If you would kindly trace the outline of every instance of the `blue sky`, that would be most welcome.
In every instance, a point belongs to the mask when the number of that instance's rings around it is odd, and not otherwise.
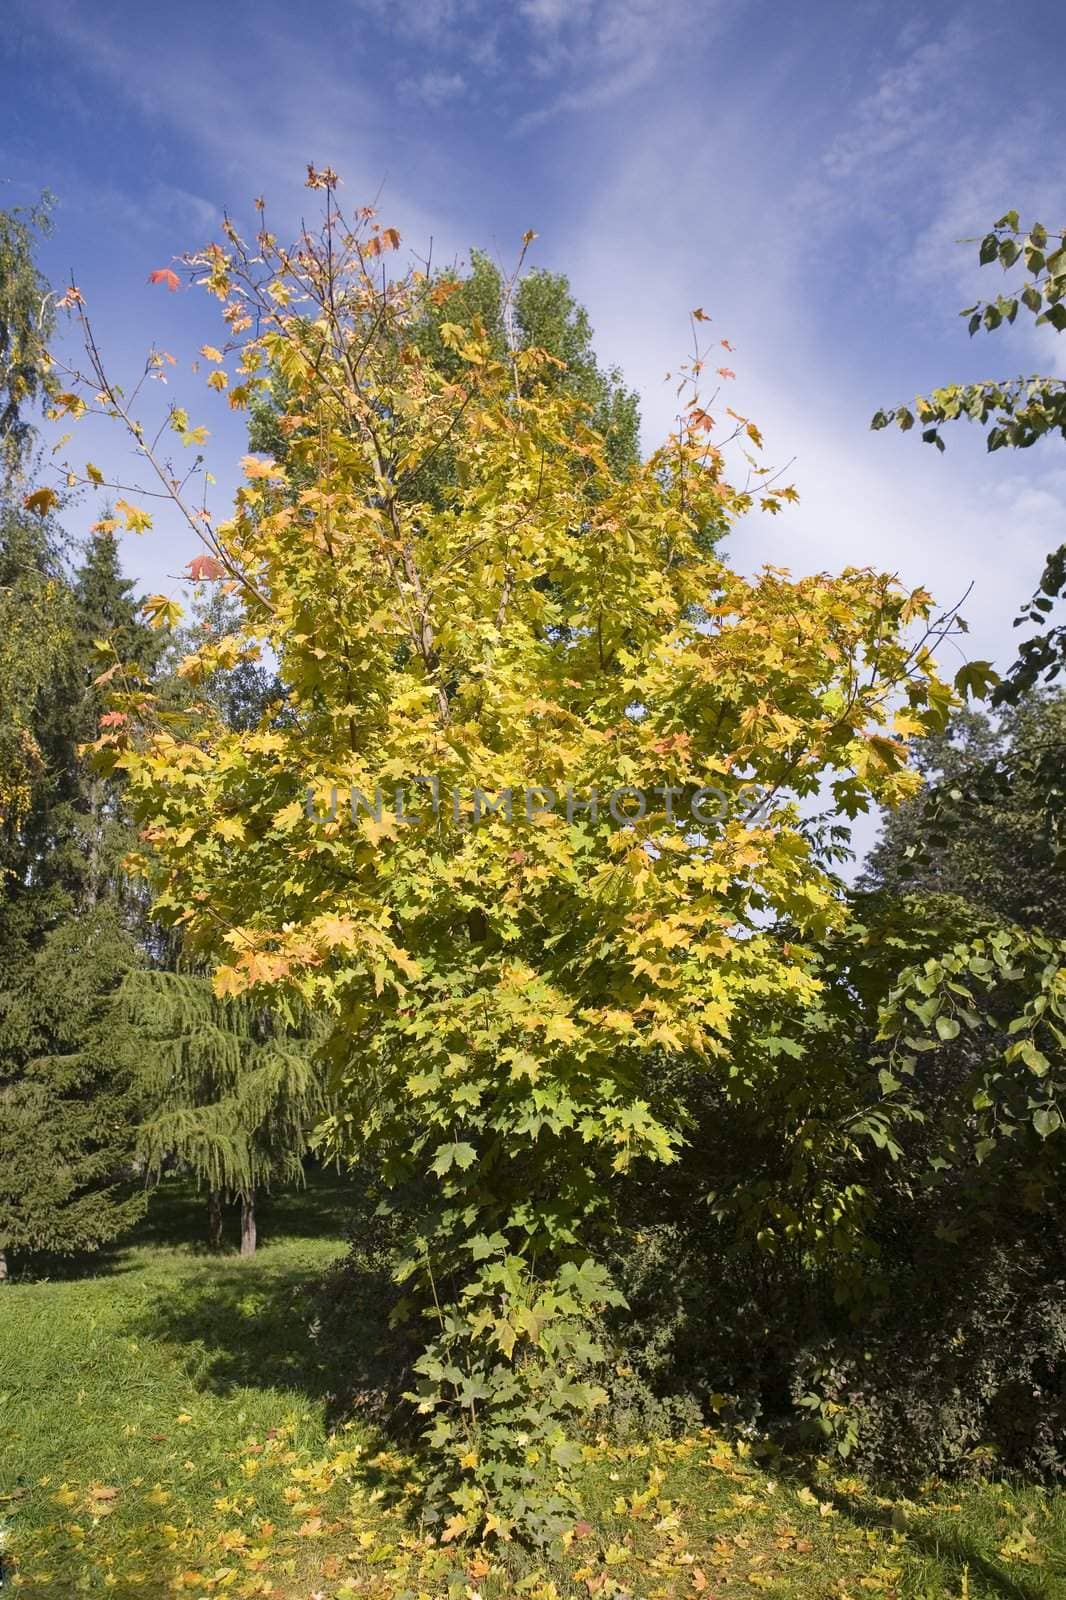
[[[1066,537],[1066,452],[1060,444],[986,458],[980,437],[953,436],[944,458],[910,437],[868,432],[871,412],[941,380],[1062,366],[1066,343],[1027,327],[970,343],[956,310],[997,283],[955,239],[977,233],[1011,204],[1051,225],[1066,220],[1061,144],[1066,16],[1060,3],[930,5],[763,0],[325,0],[315,7],[194,0],[168,7],[139,0],[7,0],[0,36],[0,205],[24,202],[48,186],[60,202],[44,262],[54,280],[79,282],[116,372],[131,373],[151,340],[185,358],[219,334],[211,301],[146,286],[147,272],[212,235],[223,206],[241,223],[261,192],[280,232],[307,208],[306,162],[337,167],[352,204],[380,195],[381,216],[421,253],[431,238],[437,261],[480,244],[513,261],[523,230],[538,230],[534,260],[567,272],[590,311],[600,352],[640,388],[648,444],[670,425],[673,391],[662,375],[686,353],[689,309],[705,306],[714,332],[735,344],[732,403],[761,423],[771,461],[790,460],[803,503],[777,520],[754,516],[734,533],[730,549],[746,570],[768,560],[802,570],[875,563],[954,601],[972,579],[970,653],[1008,658],[1014,607],[1031,589],[1045,551]],[[162,515],[156,533],[127,543],[126,563],[150,587],[170,588],[193,551],[176,518]],[[221,501],[244,440],[223,402],[196,389],[192,409],[210,428]],[[108,470],[121,469],[124,447],[115,438],[91,446]]]

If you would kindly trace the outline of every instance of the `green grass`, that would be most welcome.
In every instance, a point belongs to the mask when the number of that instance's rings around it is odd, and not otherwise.
[[[80,1274],[13,1282],[0,1292],[0,1528],[6,1527],[7,1587],[30,1600],[89,1594],[124,1600],[248,1596],[490,1600],[521,1594],[532,1600],[755,1596],[858,1600],[863,1596],[1047,1599],[1066,1594],[1066,1497],[1023,1485],[928,1485],[910,1501],[893,1500],[828,1467],[801,1478],[709,1432],[683,1440],[589,1447],[581,1485],[584,1513],[566,1550],[541,1561],[511,1550],[489,1554],[436,1547],[417,1524],[417,1463],[381,1442],[358,1415],[330,1427],[334,1392],[344,1392],[345,1376],[310,1335],[310,1288],[342,1251],[346,1190],[336,1180],[320,1179],[306,1193],[277,1202],[264,1219],[262,1251],[252,1260],[208,1255],[198,1245],[203,1206],[182,1184],[169,1184],[136,1239]],[[353,1325],[352,1339],[365,1338],[376,1307],[368,1307],[369,1321]]]

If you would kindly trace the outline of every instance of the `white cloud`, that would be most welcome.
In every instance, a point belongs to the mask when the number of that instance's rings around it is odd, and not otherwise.
[[[457,72],[450,73],[436,70],[424,73],[416,79],[404,79],[400,86],[401,93],[418,100],[433,110],[463,95],[467,87],[465,79]]]
[[[959,92],[966,81],[967,59],[978,43],[973,28],[955,20],[939,36],[915,42],[913,26],[902,33],[898,47],[902,57],[883,67],[872,90],[857,101],[844,128],[832,141],[821,159],[825,171],[832,179],[852,179],[863,174],[880,177],[886,173],[886,161],[891,157],[898,168],[898,155],[926,148],[932,133],[953,118]]]

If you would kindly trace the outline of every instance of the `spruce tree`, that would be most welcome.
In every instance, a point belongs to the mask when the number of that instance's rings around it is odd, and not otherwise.
[[[71,583],[62,574],[56,537],[12,514],[5,523],[0,556],[22,572],[13,590],[26,607],[21,620],[27,651],[47,649],[48,671],[40,674],[27,725],[37,757],[17,819],[12,818],[5,841],[6,871],[0,913],[0,1256],[10,1251],[70,1254],[95,1248],[120,1234],[143,1207],[143,1194],[133,1193],[134,1133],[140,1112],[134,1066],[139,1051],[115,1010],[115,997],[126,974],[143,959],[145,908],[130,886],[120,863],[133,838],[118,780],[95,774],[80,748],[99,732],[102,709],[97,642],[119,628],[130,658],[148,660],[155,646],[139,622],[113,546],[94,546]]]
[[[146,1044],[138,1089],[151,1113],[138,1132],[138,1150],[149,1174],[158,1177],[172,1157],[191,1169],[208,1189],[211,1243],[221,1245],[222,1203],[226,1194],[240,1203],[241,1254],[252,1254],[256,1246],[256,1194],[275,1183],[302,1183],[303,1161],[311,1132],[324,1106],[321,1074],[313,1059],[313,1028],[308,1018],[283,1018],[245,1000],[223,1000],[214,996],[209,978],[193,972],[139,971],[127,977],[122,994],[123,1021]]]
[[[98,905],[78,915],[60,915],[42,937],[33,905],[8,902],[0,913],[0,1186],[0,1277],[6,1277],[9,1252],[45,1252],[66,1255],[94,1250],[124,1232],[144,1209],[144,1195],[132,1182],[133,1137],[137,1107],[134,1072],[135,1044],[127,1029],[117,1028],[113,1000],[117,985],[135,957],[129,936],[109,904]]]

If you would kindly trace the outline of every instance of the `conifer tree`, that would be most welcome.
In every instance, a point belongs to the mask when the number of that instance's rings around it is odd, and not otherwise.
[[[63,575],[55,532],[12,514],[6,521],[0,556],[17,575],[7,599],[24,605],[19,621],[28,662],[45,661],[26,724],[36,758],[18,816],[7,829],[4,892],[0,907],[0,1121],[0,1251],[81,1252],[120,1234],[143,1206],[143,1196],[132,1193],[134,1133],[138,1118],[134,1041],[113,1010],[123,976],[143,958],[146,903],[136,898],[120,863],[133,838],[118,779],[93,772],[79,748],[99,732],[102,706],[97,645],[114,626],[124,628],[123,646],[132,663],[149,657],[155,645],[137,618],[113,545],[93,546],[72,583]]]
[[[113,1000],[116,985],[134,957],[130,937],[106,902],[78,914],[59,916],[43,935],[35,924],[38,905],[8,901],[0,914],[0,1272],[6,1278],[8,1253],[42,1251],[65,1255],[93,1250],[124,1232],[143,1210],[144,1198],[132,1182],[132,1131],[136,1119],[134,1043],[127,1030],[116,1029]]]
[[[148,1045],[139,1081],[140,1091],[151,1111],[138,1133],[138,1149],[149,1173],[158,1177],[171,1157],[190,1167],[208,1188],[212,1243],[221,1244],[222,1196],[231,1194],[240,1205],[242,1254],[252,1254],[256,1246],[256,1194],[271,1183],[301,1183],[309,1135],[323,1108],[322,1078],[312,1059],[311,1027],[307,1018],[282,1017],[246,999],[216,999],[208,977],[191,972],[139,971],[127,977],[122,996],[122,1017]]]
[[[127,896],[119,861],[130,839],[118,779],[93,774],[79,747],[98,735],[104,708],[95,640],[121,628],[123,652],[134,662],[150,648],[112,547],[94,546],[73,582],[68,575],[54,489],[31,487],[32,430],[24,409],[49,386],[44,340],[50,326],[47,288],[33,264],[33,230],[22,218],[0,215],[0,755],[0,1277],[7,1276],[9,1251],[69,1253],[96,1248],[125,1229],[144,1201],[132,1193],[133,1128],[136,1124],[130,1041],[117,1026],[111,1007],[122,978],[137,961],[140,912]]]

